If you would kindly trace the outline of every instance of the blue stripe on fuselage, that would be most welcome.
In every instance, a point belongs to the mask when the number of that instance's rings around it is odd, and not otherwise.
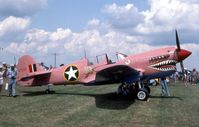
[[[175,73],[177,71],[167,71],[165,72],[161,72],[150,75],[145,75],[141,78],[143,79],[150,80],[148,79],[161,78],[166,77],[171,75]]]
[[[160,78],[170,76],[170,75],[175,73],[177,71],[168,71],[164,72],[161,72],[153,74],[148,75],[144,75],[141,77],[138,76],[140,75],[133,75],[129,77],[127,77],[123,80],[126,82],[135,82],[141,80],[139,79],[144,80],[148,80],[156,78]]]

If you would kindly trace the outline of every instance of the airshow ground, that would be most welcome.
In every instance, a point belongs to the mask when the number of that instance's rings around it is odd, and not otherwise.
[[[84,86],[80,85],[72,86],[58,86],[53,88],[56,92],[53,94],[46,94],[43,92],[47,87],[17,87],[17,92],[18,96],[15,98],[5,96],[5,91],[3,92],[3,96],[0,97],[0,127],[16,127],[14,126],[22,127],[62,127],[122,127],[146,127],[162,127],[189,127],[193,126],[194,127],[199,126],[199,85],[194,86],[190,85],[186,88],[180,81],[176,83],[171,83],[170,86],[171,97],[161,97],[161,90],[160,86],[151,87],[151,95],[148,101],[139,101],[135,99],[118,96],[115,92],[119,84],[96,86]]]

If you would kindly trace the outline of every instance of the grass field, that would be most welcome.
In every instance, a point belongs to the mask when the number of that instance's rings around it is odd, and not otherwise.
[[[199,127],[199,86],[189,86],[186,88],[179,82],[175,84],[171,83],[170,86],[171,97],[160,97],[160,86],[155,87],[151,87],[151,96],[147,102],[140,101],[130,98],[126,98],[118,96],[114,93],[118,86],[118,84],[99,86],[84,86],[80,85],[74,86],[62,86],[52,87],[57,92],[53,94],[44,94],[45,87],[30,87],[32,88],[17,87],[17,98],[14,98],[5,96],[5,91],[3,91],[0,101],[0,126],[3,127],[70,127],[157,127]]]

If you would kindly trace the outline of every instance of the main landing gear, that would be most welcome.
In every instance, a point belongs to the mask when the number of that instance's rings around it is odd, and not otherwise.
[[[149,86],[144,84],[140,82],[131,83],[123,82],[118,88],[118,89],[117,93],[121,95],[128,96],[135,96],[138,100],[145,101],[148,99],[150,93],[150,89]]]

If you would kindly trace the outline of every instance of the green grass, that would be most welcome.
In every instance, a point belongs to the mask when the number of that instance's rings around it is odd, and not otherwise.
[[[114,93],[118,86],[118,84],[99,86],[84,86],[80,85],[74,86],[57,86],[52,88],[57,92],[54,94],[44,94],[45,87],[17,87],[17,98],[7,97],[5,91],[3,91],[0,101],[0,126],[3,127],[56,127],[126,127],[164,127],[199,127],[199,86],[189,86],[185,89],[184,85],[179,82],[178,83],[170,85],[170,92],[172,96],[167,98],[160,97],[161,86],[151,87],[151,96],[148,102],[137,101],[136,99],[119,97]]]

